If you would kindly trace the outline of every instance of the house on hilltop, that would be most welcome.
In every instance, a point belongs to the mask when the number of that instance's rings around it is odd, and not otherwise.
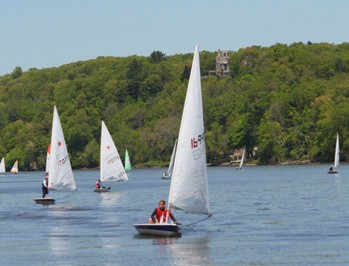
[[[231,51],[227,50],[218,50],[218,53],[216,59],[216,69],[214,70],[210,70],[209,73],[210,76],[215,75],[221,77],[225,76],[226,75],[230,72],[229,61],[229,59]]]

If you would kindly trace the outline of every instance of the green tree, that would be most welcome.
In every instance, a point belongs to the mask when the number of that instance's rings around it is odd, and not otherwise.
[[[150,56],[149,59],[150,62],[154,64],[154,63],[158,63],[162,61],[166,60],[167,57],[166,54],[160,51],[153,51]]]

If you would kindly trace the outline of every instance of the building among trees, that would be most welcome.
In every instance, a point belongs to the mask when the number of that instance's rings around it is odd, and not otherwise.
[[[209,71],[209,75],[215,75],[221,77],[225,76],[226,75],[230,72],[229,61],[229,59],[231,51],[227,50],[218,50],[218,53],[216,59],[216,68],[215,70],[211,70]]]

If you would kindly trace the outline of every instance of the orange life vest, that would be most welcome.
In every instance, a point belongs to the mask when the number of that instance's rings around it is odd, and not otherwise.
[[[167,221],[166,220],[167,212],[168,210],[166,208],[162,211],[159,207],[158,209],[157,207],[156,218],[159,223]],[[162,220],[161,222],[161,218],[162,216]]]

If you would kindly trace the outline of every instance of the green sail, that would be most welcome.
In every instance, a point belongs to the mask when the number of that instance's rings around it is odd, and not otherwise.
[[[125,171],[128,172],[132,170],[130,169],[132,169],[129,155],[127,150],[126,148],[125,157]]]

